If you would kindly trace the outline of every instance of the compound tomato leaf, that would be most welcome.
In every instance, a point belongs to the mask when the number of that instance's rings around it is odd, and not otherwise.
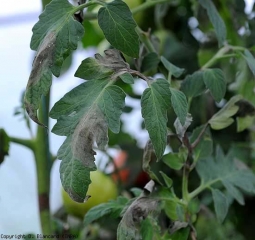
[[[132,16],[132,14],[129,8],[125,2],[121,1],[116,1],[116,0],[109,3],[100,8],[98,14],[98,21],[99,25],[103,32],[106,38],[112,46],[116,48],[126,54],[132,57],[138,57],[139,53],[139,39],[138,35],[135,30],[136,26],[137,26],[135,21]]]
[[[181,124],[184,126],[186,119],[186,118],[188,114],[188,105],[186,97],[184,93],[180,91],[173,88],[170,88],[171,96],[171,103],[175,113],[179,119]]]
[[[164,152],[166,146],[167,140],[167,109],[170,107],[171,103],[170,101],[171,95],[169,88],[169,83],[164,79],[158,79],[151,84],[149,88],[144,91],[141,99],[142,113],[145,123],[145,127],[149,133],[150,138],[154,148],[157,158],[160,159]]]
[[[70,55],[71,51],[77,49],[77,43],[82,37],[84,33],[83,26],[72,17],[76,10],[77,9],[66,0],[54,0],[49,4],[47,5],[44,12],[39,17],[39,21],[33,26],[33,34],[30,45],[31,49],[37,51],[37,54],[34,60],[32,70],[28,82],[25,95],[25,108],[32,120],[41,125],[37,117],[37,111],[42,95],[46,95],[51,85],[52,79],[52,74],[58,77],[64,60]]]
[[[225,96],[226,90],[226,83],[224,75],[221,69],[206,69],[203,74],[203,76],[204,82],[206,86],[210,91],[213,97],[217,102],[221,101],[224,96]]]
[[[118,133],[120,129],[120,116],[124,107],[125,99],[125,93],[117,86],[112,85],[114,81],[109,81],[109,79],[103,79],[85,82],[72,90],[56,103],[50,113],[50,117],[57,118],[57,122],[52,130],[55,134],[68,136],[66,140],[61,147],[58,153],[58,158],[63,160],[60,169],[62,183],[65,190],[76,201],[80,202],[84,201],[90,180],[88,172],[96,170],[95,160],[94,155],[96,154],[92,148],[95,142],[99,149],[104,149],[108,142],[108,127],[113,133]]]

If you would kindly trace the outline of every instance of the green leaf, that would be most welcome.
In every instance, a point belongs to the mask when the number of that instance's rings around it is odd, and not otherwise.
[[[9,147],[10,139],[8,135],[7,134],[4,129],[0,129],[0,164],[2,164],[4,160],[4,158],[7,154],[8,156],[9,151]]]
[[[228,202],[226,197],[222,192],[217,189],[211,189],[214,203],[214,206],[217,218],[220,223],[222,223],[224,220],[227,214],[228,210]]]
[[[244,52],[244,54],[242,54],[240,53],[243,58],[244,58],[250,69],[254,76],[255,74],[255,59],[254,57],[248,49],[247,48]]]
[[[169,62],[165,57],[161,56],[161,58],[160,58],[162,63],[164,66],[171,74],[172,75],[177,78],[181,76],[185,71],[185,69],[181,68],[178,67]]]
[[[203,78],[203,73],[202,71],[198,71],[190,75],[188,75],[182,83],[181,87],[181,91],[189,98],[192,98],[201,95],[206,89],[205,84]]]
[[[125,94],[119,87],[111,85],[113,82],[108,79],[103,79],[85,82],[72,90],[56,103],[50,113],[50,117],[58,119],[56,124],[52,130],[55,134],[68,136],[58,152],[58,158],[62,160],[60,168],[60,175],[63,187],[75,201],[81,202],[84,201],[88,187],[90,183],[89,172],[96,169],[94,158],[95,153],[93,149],[94,142],[96,142],[99,149],[103,150],[108,142],[108,127],[113,133],[118,133],[120,129],[120,118],[125,100]]]
[[[168,188],[171,188],[173,184],[173,180],[167,176],[164,172],[160,171],[160,173],[163,178],[165,183]]]
[[[187,240],[189,236],[190,228],[183,228],[179,230],[171,235],[171,240]]]
[[[210,124],[212,129],[217,130],[223,129],[227,127],[233,123],[234,121],[235,120],[231,117],[233,116],[237,113],[239,108],[236,104],[236,103],[242,99],[242,96],[238,95],[232,97],[224,107],[215,114],[212,117],[209,121],[209,125]]]
[[[58,77],[64,60],[71,54],[71,51],[77,49],[77,42],[80,40],[84,33],[83,26],[78,21],[74,20],[73,15],[77,9],[66,0],[54,0],[49,4],[47,5],[44,12],[40,15],[39,20],[33,27],[33,34],[30,46],[32,50],[37,50],[37,54],[34,60],[32,70],[28,82],[25,95],[25,107],[31,119],[41,125],[37,117],[37,111],[42,96],[47,94],[51,85],[52,79],[52,74]]]
[[[145,240],[153,240],[154,231],[153,226],[148,216],[146,219],[141,222],[141,231],[140,229],[142,239]]]
[[[226,34],[227,36],[226,28],[225,24],[218,12],[215,6],[211,0],[199,0],[199,2],[203,8],[205,8],[207,12],[209,18],[215,30],[216,34],[219,44],[219,46],[222,46],[226,40]]]
[[[138,57],[139,53],[139,39],[138,35],[135,30],[136,26],[137,26],[135,21],[132,16],[132,14],[129,8],[125,2],[117,0],[106,4],[99,9],[98,16],[98,21],[99,25],[103,32],[106,38],[112,46],[116,48],[126,54],[132,57]]]
[[[162,160],[165,164],[171,168],[176,170],[180,170],[183,166],[184,162],[184,159],[177,153],[171,153],[173,152],[169,153],[163,156]]]
[[[254,121],[254,116],[246,115],[248,116],[242,117],[238,117],[236,118],[237,122],[237,132],[241,132],[248,128],[252,126]]]
[[[217,153],[215,157],[209,157],[205,159],[201,160],[197,162],[196,169],[201,179],[202,186],[207,187],[212,186],[218,182],[221,182],[226,189],[229,194],[240,203],[242,204],[244,203],[243,199],[243,195],[241,191],[247,192],[251,194],[255,194],[255,176],[249,169],[240,168],[234,163],[232,154],[229,154],[225,157],[222,151],[218,146],[216,153]]]
[[[127,73],[124,73],[119,76],[122,81],[128,84],[133,84],[134,83],[134,79],[132,75],[130,73],[126,72]]]
[[[225,80],[224,75],[221,69],[205,69],[203,75],[204,82],[206,86],[210,91],[213,97],[217,102],[221,101],[224,96],[225,96],[226,90],[226,84]]]
[[[152,142],[157,158],[160,159],[164,153],[167,141],[167,110],[170,106],[170,98],[171,96],[169,88],[169,83],[164,79],[158,79],[150,85],[150,88],[148,88],[144,91],[141,99],[142,113],[145,123],[145,128],[148,130],[150,138]]]
[[[210,131],[211,130],[207,129],[201,138],[200,142],[197,145],[195,149],[193,149],[194,159],[197,160],[203,158],[210,157],[213,152],[213,143]],[[193,130],[192,134],[190,138],[190,143],[191,141],[192,145],[199,136],[201,132],[204,128],[205,126],[203,125]]]
[[[182,125],[186,124],[185,123],[188,112],[188,105],[186,97],[184,93],[180,91],[173,88],[170,88],[171,94],[171,103],[175,113],[179,119]]]
[[[151,52],[149,53],[144,57],[142,61],[142,65],[141,68],[142,72],[149,71],[157,68],[158,65],[160,60],[159,59],[158,55],[154,52]]]
[[[129,64],[125,62],[125,61],[122,57],[120,52],[118,50],[114,49],[109,49],[104,51],[105,55],[106,56],[102,56],[99,54],[95,54],[95,58],[88,58],[82,61],[81,65],[80,65],[75,74],[75,76],[81,78],[85,80],[89,80],[100,79],[112,76],[110,77],[115,80],[118,75],[123,74],[129,71],[130,69]]]
[[[108,202],[107,203],[103,203],[92,208],[86,213],[84,220],[84,225],[86,226],[94,221],[99,219],[103,217],[110,216],[114,218],[120,217],[122,211],[126,205],[129,201],[127,198],[120,196],[115,200],[111,200]]]

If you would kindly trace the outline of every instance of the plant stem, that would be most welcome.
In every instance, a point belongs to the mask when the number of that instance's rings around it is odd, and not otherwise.
[[[10,141],[14,143],[16,143],[26,147],[32,150],[34,150],[34,144],[33,140],[27,139],[18,138],[14,137],[10,137]]]
[[[225,46],[218,51],[206,64],[201,67],[201,70],[203,70],[210,67],[220,58],[224,55],[230,50],[233,48],[231,48],[227,45]]]
[[[156,54],[156,51],[151,41],[149,35],[150,37],[150,33],[149,32],[145,32],[141,30],[141,28],[137,26],[136,29],[137,32],[139,36],[141,41],[142,41],[146,48],[149,52],[155,52]]]

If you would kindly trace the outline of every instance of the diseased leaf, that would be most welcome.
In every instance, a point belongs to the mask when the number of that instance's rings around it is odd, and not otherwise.
[[[251,194],[255,194],[255,175],[249,170],[245,168],[240,168],[234,163],[233,158],[231,154],[224,156],[223,151],[218,146],[215,157],[209,157],[205,159],[197,161],[196,169],[201,179],[202,185],[208,187],[212,186],[218,182],[221,182],[225,187],[227,192],[242,205],[244,203],[242,191],[247,192]]]
[[[226,90],[226,84],[225,80],[224,75],[221,69],[206,69],[203,74],[203,76],[204,82],[206,86],[210,91],[214,99],[218,102],[225,96]]]
[[[144,91],[141,99],[142,113],[145,123],[145,127],[149,133],[150,138],[154,148],[157,158],[160,159],[164,153],[167,141],[167,110],[170,106],[170,98],[171,96],[169,88],[169,83],[164,79],[158,79],[151,84],[149,88]]]
[[[181,140],[182,140],[183,136],[184,138],[185,133],[193,120],[193,119],[190,113],[188,113],[186,118],[185,123],[186,124],[182,125],[178,117],[174,122],[174,126],[176,130],[176,133]]]
[[[75,201],[81,202],[84,201],[90,180],[89,176],[89,172],[96,169],[94,158],[95,153],[93,147],[95,142],[99,149],[104,149],[108,141],[108,127],[113,133],[118,133],[120,129],[120,117],[125,101],[125,93],[119,87],[111,85],[113,82],[108,79],[102,79],[85,82],[72,90],[56,103],[50,113],[50,117],[58,119],[56,124],[52,130],[55,134],[68,136],[58,152],[58,158],[62,160],[60,168],[60,175],[63,187]]]
[[[228,210],[228,202],[226,197],[222,192],[217,189],[212,189],[212,193],[214,204],[214,206],[217,218],[220,223],[222,223],[224,220],[227,214]]]
[[[84,220],[84,225],[86,226],[94,221],[99,219],[103,217],[110,216],[114,218],[120,217],[122,211],[129,201],[127,198],[120,196],[116,199],[118,200],[110,200],[109,202],[105,203],[103,203],[92,208],[86,213]]]
[[[190,75],[188,75],[182,83],[181,87],[181,91],[189,98],[196,97],[202,94],[206,89],[205,84],[203,78],[203,73],[202,71],[198,71]]]
[[[47,94],[51,85],[52,79],[52,74],[58,77],[64,60],[70,55],[71,51],[77,49],[77,43],[84,34],[84,30],[81,24],[72,17],[76,10],[77,9],[66,0],[54,0],[49,4],[47,5],[44,12],[39,17],[39,21],[33,26],[33,34],[30,46],[32,50],[37,50],[37,54],[34,60],[32,70],[28,82],[25,95],[25,100],[24,102],[26,110],[32,120],[41,125],[37,117],[37,111],[42,96]]]
[[[235,120],[231,117],[233,116],[237,113],[239,108],[236,104],[236,103],[242,99],[242,96],[238,95],[232,97],[224,107],[215,114],[212,117],[209,121],[209,125],[210,124],[212,129],[217,130],[223,129],[227,127],[233,123],[234,121]]]
[[[244,58],[250,69],[254,76],[255,74],[255,59],[254,57],[248,49],[247,48],[244,52],[244,54],[238,53]]]
[[[8,156],[9,151],[9,147],[10,139],[8,135],[7,134],[4,129],[0,129],[0,164],[2,164],[4,160],[4,158],[7,154]]]
[[[130,69],[129,64],[125,62],[125,61],[122,57],[119,51],[115,49],[109,49],[104,51],[105,55],[106,56],[102,56],[99,54],[95,54],[95,58],[88,58],[82,61],[81,65],[80,65],[75,74],[75,76],[86,80],[100,79],[111,76],[113,79],[120,74],[128,72]]]
[[[125,2],[116,0],[106,4],[99,9],[98,16],[98,21],[99,25],[103,32],[106,38],[112,46],[116,48],[126,54],[132,57],[138,57],[139,53],[139,39],[138,35],[135,30],[136,26],[137,26],[135,21],[132,16],[132,14],[129,8]]]
[[[215,30],[216,34],[219,44],[219,46],[222,46],[226,40],[226,37],[227,33],[225,24],[218,12],[215,6],[211,0],[199,0],[199,2],[203,8],[205,8],[207,12],[209,18]]]
[[[127,240],[133,240],[139,237],[140,235],[136,225],[140,225],[142,220],[146,219],[149,215],[153,215],[157,216],[159,212],[159,201],[155,199],[148,197],[142,195],[142,196],[138,197],[127,209],[124,214],[122,219],[118,226],[117,233],[117,239],[120,240],[124,239]]]
[[[166,69],[172,74],[170,75],[174,75],[173,76],[178,78],[179,77],[185,72],[185,69],[181,68],[178,67],[169,62],[165,57],[161,56],[161,61]]]
[[[170,88],[171,94],[171,103],[175,113],[179,119],[182,125],[185,125],[186,118],[188,113],[188,105],[186,97],[183,92],[180,91],[173,88]]]

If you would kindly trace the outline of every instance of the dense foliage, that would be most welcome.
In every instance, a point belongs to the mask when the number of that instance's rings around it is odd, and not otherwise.
[[[129,1],[115,0],[111,1],[95,0],[82,1],[79,5],[63,0],[53,0],[46,7],[33,28],[31,48],[37,52],[24,97],[24,106],[30,118],[41,126],[39,128],[47,127],[47,123],[38,118],[38,113],[43,96],[48,94],[52,83],[52,75],[59,77],[63,63],[68,58],[81,42],[84,48],[96,46],[99,53],[82,61],[74,76],[85,80],[84,82],[67,93],[57,102],[49,112],[49,116],[58,121],[51,131],[56,135],[67,136],[56,157],[61,160],[60,175],[63,188],[75,202],[93,201],[87,196],[91,172],[96,170],[95,155],[98,150],[109,156],[108,147],[119,149],[126,154],[120,167],[114,160],[116,178],[119,182],[119,197],[96,206],[86,213],[83,223],[69,227],[68,232],[79,232],[79,239],[143,239],[147,240],[162,239],[254,239],[253,229],[249,222],[255,221],[255,216],[250,215],[255,192],[254,157],[254,129],[255,99],[254,91],[255,59],[253,55],[254,45],[254,17],[244,12],[245,5],[243,0],[229,1],[193,0],[148,0],[140,3],[130,10]],[[140,102],[142,122],[140,131],[147,129],[149,136],[147,144],[142,148],[137,144],[134,136],[126,131],[120,115],[125,111],[127,119],[132,112],[133,108],[125,103],[128,97]],[[0,163],[8,151],[8,142],[12,139],[1,129]],[[63,233],[65,221],[56,214],[54,221],[57,223],[53,231]],[[147,84],[140,95],[136,88],[141,80]],[[127,169],[125,181],[120,177]],[[103,221],[110,217],[111,221]]]

